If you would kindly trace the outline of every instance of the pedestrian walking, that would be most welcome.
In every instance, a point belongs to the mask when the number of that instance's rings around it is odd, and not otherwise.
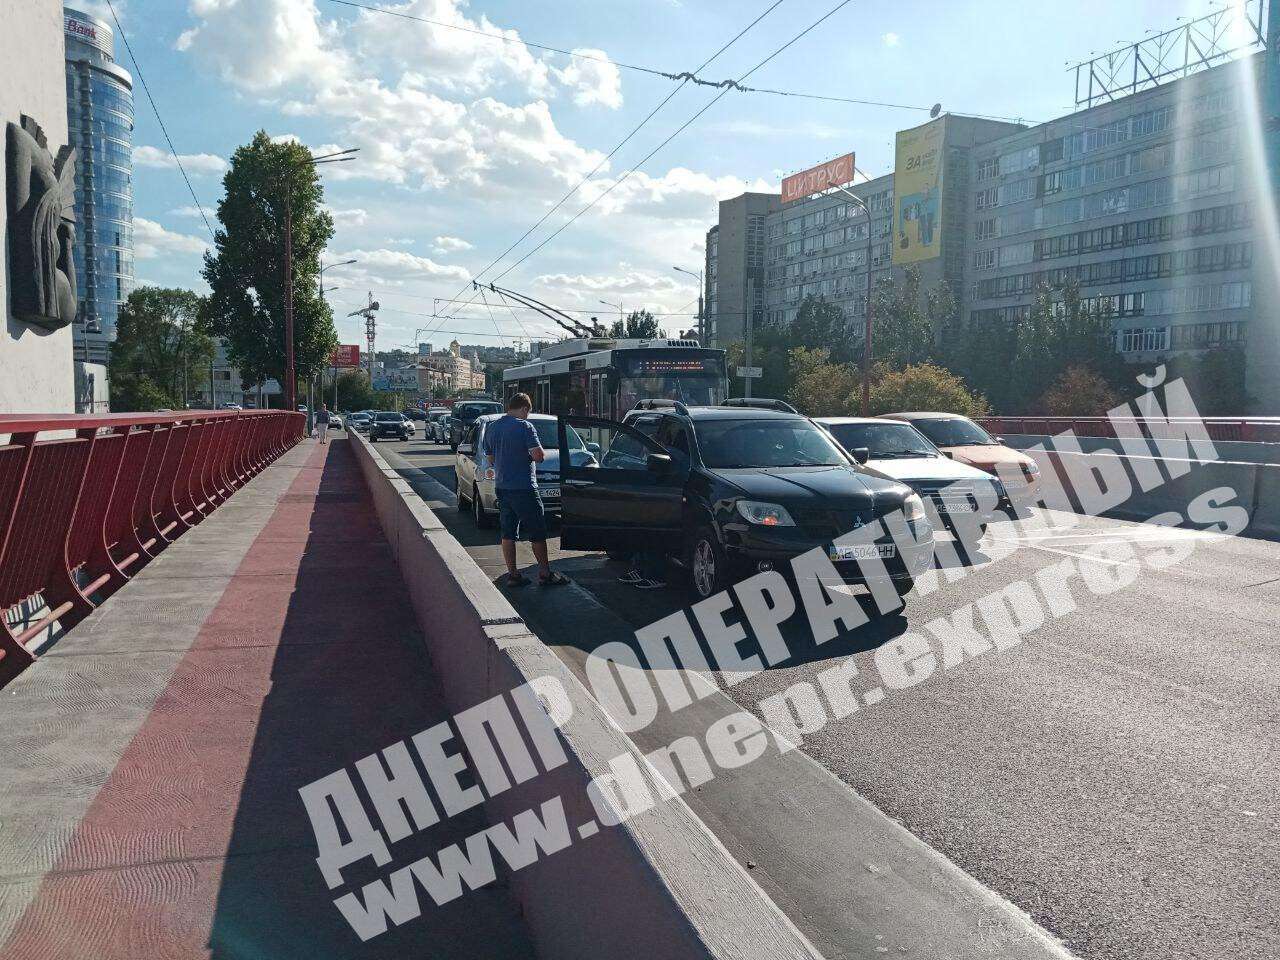
[[[531,409],[531,400],[527,394],[517,393],[507,400],[505,415],[488,426],[484,432],[483,449],[495,472],[495,488],[499,503],[502,553],[507,568],[506,583],[509,587],[525,587],[530,581],[516,567],[516,540],[523,539],[530,543],[539,567],[539,582],[544,586],[560,586],[570,582],[563,575],[549,568],[546,518],[536,485],[536,464],[543,461],[545,454],[536,431],[527,419]]]
[[[322,403],[320,410],[316,413],[316,428],[320,444],[327,444],[327,434],[331,418],[331,414],[328,410],[326,405]]]

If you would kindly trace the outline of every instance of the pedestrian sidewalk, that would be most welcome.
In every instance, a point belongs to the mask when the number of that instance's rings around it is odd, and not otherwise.
[[[317,867],[315,844],[298,788],[445,718],[446,713],[401,580],[348,442],[340,438],[325,446],[306,440],[271,466],[164,553],[0,693],[0,958],[100,959],[201,958],[532,957],[526,932],[504,887],[491,885],[437,910],[423,897],[423,916],[362,945],[341,917]],[[397,859],[407,863],[484,826],[464,814],[397,844]]]

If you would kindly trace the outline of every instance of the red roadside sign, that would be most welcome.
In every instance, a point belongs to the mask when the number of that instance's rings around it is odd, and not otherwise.
[[[332,354],[330,366],[344,368],[345,367],[352,368],[360,366],[360,349],[358,345],[338,345]]]
[[[850,153],[783,179],[781,191],[781,202],[786,204],[823,191],[831,187],[853,182],[855,169],[854,152]]]

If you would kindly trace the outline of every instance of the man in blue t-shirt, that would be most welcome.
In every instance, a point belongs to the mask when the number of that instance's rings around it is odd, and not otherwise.
[[[544,510],[536,488],[536,463],[544,461],[545,453],[533,425],[526,420],[531,410],[531,400],[525,393],[516,393],[508,400],[506,415],[487,426],[484,432],[483,451],[494,469],[496,494],[499,501],[502,551],[507,570],[506,584],[511,587],[526,586],[530,581],[516,568],[516,542],[519,537],[529,541],[539,566],[539,582],[546,587],[569,583],[562,574],[550,570],[547,549],[547,530]]]

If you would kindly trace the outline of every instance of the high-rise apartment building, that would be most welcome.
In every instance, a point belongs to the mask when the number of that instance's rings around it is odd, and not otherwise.
[[[79,311],[74,333],[74,354],[79,366],[88,363],[89,375],[81,374],[82,391],[87,385],[88,376],[101,376],[109,359],[109,345],[115,340],[117,313],[132,287],[134,273],[133,250],[132,137],[134,121],[131,75],[114,62],[113,32],[107,22],[68,7],[64,9],[65,63],[69,137],[77,152],[75,207],[77,230],[74,256],[80,291]],[[95,398],[105,397],[104,384],[96,384],[91,391]],[[99,398],[93,406],[101,412],[103,402]]]
[[[948,115],[899,134],[896,172],[848,187],[870,207],[872,279],[916,266],[925,291],[945,279],[957,300],[962,324],[1013,323],[1029,315],[1038,289],[1077,284],[1085,305],[1111,315],[1117,350],[1128,360],[1145,362],[1239,345],[1245,350],[1252,412],[1280,413],[1280,326],[1273,302],[1280,293],[1276,251],[1267,246],[1268,222],[1275,224],[1274,171],[1280,158],[1268,155],[1265,110],[1269,94],[1280,103],[1280,77],[1260,53],[1097,103],[1064,117],[1031,127]],[[721,222],[706,235],[715,345],[743,340],[741,323],[726,322],[741,309],[751,262],[738,239],[726,257],[727,225],[742,223],[746,209],[765,210],[764,321],[789,325],[806,296],[822,296],[844,308],[851,339],[863,337],[867,275],[867,217],[837,190],[782,206],[773,195],[749,194],[720,204]],[[939,143],[937,175],[922,180],[920,162],[930,151],[903,149],[927,140]]]

